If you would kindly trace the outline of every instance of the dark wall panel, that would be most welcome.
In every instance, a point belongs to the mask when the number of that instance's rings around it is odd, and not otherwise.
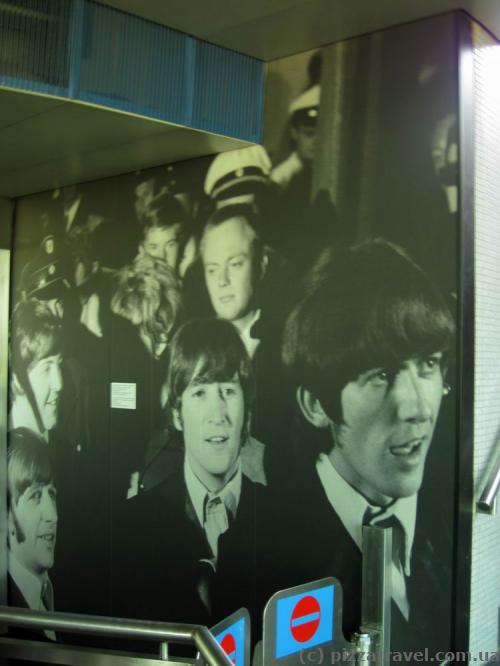
[[[264,145],[20,199],[14,240],[11,450],[42,452],[39,502],[20,512],[31,482],[11,489],[11,580],[20,579],[15,559],[30,565],[19,527],[26,516],[39,516],[46,529],[34,550],[44,582],[53,581],[55,609],[212,624],[242,604],[251,610],[255,639],[264,602],[277,589],[335,574],[344,585],[344,632],[349,635],[360,623],[361,526],[370,522],[394,526],[393,646],[446,651],[451,645],[452,567],[453,562],[457,399],[454,335],[458,269],[456,48],[453,15],[404,26],[275,62],[269,65]],[[229,112],[220,125],[235,121]]]

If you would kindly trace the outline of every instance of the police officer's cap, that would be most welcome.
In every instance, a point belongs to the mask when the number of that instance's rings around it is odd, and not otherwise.
[[[297,125],[316,125],[318,121],[319,113],[320,96],[321,90],[320,85],[317,84],[307,90],[294,100],[289,107],[289,114],[292,124]]]
[[[233,196],[236,192],[241,193],[245,190],[251,193],[257,183],[267,185],[272,164],[265,149],[259,145],[218,154],[212,162],[206,174],[204,189],[205,193],[213,199],[224,199]]]
[[[70,286],[67,277],[64,253],[60,248],[60,241],[53,235],[47,235],[43,239],[33,259],[26,264],[21,275],[21,291],[28,297],[35,296],[41,300],[46,300],[62,297]]]

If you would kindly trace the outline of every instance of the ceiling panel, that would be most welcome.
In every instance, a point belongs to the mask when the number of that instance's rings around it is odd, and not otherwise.
[[[300,7],[304,5],[304,0],[252,0],[252,2],[243,2],[241,0],[169,0],[105,0],[100,4],[105,4],[124,11],[131,13],[199,37],[206,40],[208,34],[230,29],[253,20],[267,17],[285,10],[294,11],[300,11]]]
[[[72,102],[58,102],[35,114],[29,115],[29,109],[33,110],[33,102],[43,98],[20,92],[0,91],[0,196],[15,197],[64,185],[120,174],[147,167],[182,160],[248,145],[244,142],[152,120]],[[9,109],[10,123],[4,122],[3,108]],[[18,109],[18,120],[13,122],[12,108]]]
[[[18,91],[12,91],[6,90],[1,93],[0,122],[0,131],[8,127],[38,115],[43,114],[61,104],[60,100],[37,95],[30,95],[28,105],[24,96],[20,96]]]
[[[103,3],[163,24],[212,42],[267,61],[382,28],[457,9],[465,9],[496,34],[500,36],[500,0],[384,0],[371,1],[363,0],[222,0],[98,0]]]
[[[0,160],[0,176],[5,169],[12,170],[43,161],[60,158],[77,153],[84,153],[99,148],[105,148],[124,142],[128,143],[149,134],[153,131],[165,133],[172,131],[172,126],[147,121],[111,111],[94,108],[71,102],[64,102],[45,112],[25,119],[0,130],[0,143],[2,147],[2,156]]]
[[[100,108],[4,89],[0,94],[0,195],[13,197],[62,185],[123,173],[139,168],[181,160],[247,145],[242,142]],[[221,45],[266,60],[270,60],[392,25],[463,7],[494,32],[500,35],[500,0],[379,0],[375,3],[364,0],[254,0],[250,3],[238,0],[100,0],[105,4],[129,11]]]

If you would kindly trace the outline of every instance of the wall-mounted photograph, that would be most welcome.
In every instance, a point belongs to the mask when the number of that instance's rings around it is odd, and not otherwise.
[[[9,604],[30,608],[214,625],[243,606],[251,612],[253,644],[260,640],[263,608],[277,590],[334,575],[343,586],[343,629],[346,639],[361,626],[361,532],[364,525],[392,526],[392,649],[450,650],[456,503],[455,470],[457,445],[456,320],[458,293],[457,139],[454,19],[450,15],[397,27],[269,63],[263,144],[19,198],[16,208],[12,289],[8,472]],[[61,637],[45,631],[44,640]]]

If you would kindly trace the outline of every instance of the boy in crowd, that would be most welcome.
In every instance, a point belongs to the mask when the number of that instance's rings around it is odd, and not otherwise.
[[[244,347],[234,327],[223,319],[192,320],[180,328],[171,342],[169,368],[167,378],[168,410],[173,432],[179,435],[177,454],[173,453],[170,476],[153,490],[143,492],[125,504],[122,523],[117,529],[119,560],[117,564],[118,580],[115,590],[120,600],[120,612],[156,620],[214,623],[243,605],[251,608],[255,605],[256,545],[251,539],[255,533],[257,505],[261,489],[242,473],[240,455],[248,437],[253,391],[250,363]]]
[[[174,273],[179,274],[181,262],[183,261],[184,250],[190,234],[188,217],[182,205],[176,198],[169,194],[163,193],[152,200],[144,215],[143,239],[139,246],[139,255],[148,255],[152,257],[162,259]],[[184,266],[181,272],[185,272]]]

